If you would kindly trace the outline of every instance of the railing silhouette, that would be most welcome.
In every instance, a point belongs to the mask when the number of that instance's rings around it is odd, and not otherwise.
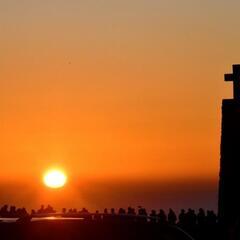
[[[145,219],[150,221],[151,220],[156,220],[156,221],[160,219],[158,216],[155,217],[147,215],[129,214],[119,214],[94,213],[88,213],[84,214],[78,213],[64,213],[58,212],[60,213],[42,213],[30,214],[29,217],[32,218],[37,218],[56,217],[71,218],[84,218],[82,219],[89,218],[87,219],[91,218],[92,220],[97,219],[101,220],[109,218],[124,219],[124,218],[135,219],[133,218],[140,219]]]

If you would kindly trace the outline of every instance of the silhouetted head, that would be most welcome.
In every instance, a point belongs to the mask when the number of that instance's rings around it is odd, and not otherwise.
[[[160,211],[160,214],[165,214],[164,210],[162,209],[160,209],[159,213]]]
[[[152,210],[151,213],[152,215],[156,215],[156,211],[154,210]]]
[[[185,210],[183,209],[181,209],[181,213],[184,214],[185,212]]]
[[[104,214],[108,214],[108,211],[106,207],[104,210]]]
[[[111,214],[115,214],[115,209],[113,208],[111,208]]]

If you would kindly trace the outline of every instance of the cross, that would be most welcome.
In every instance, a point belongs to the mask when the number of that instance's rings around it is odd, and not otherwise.
[[[224,75],[225,79],[225,81],[233,81],[233,93],[234,99],[240,101],[240,65],[233,65],[233,73],[231,74],[226,74]]]

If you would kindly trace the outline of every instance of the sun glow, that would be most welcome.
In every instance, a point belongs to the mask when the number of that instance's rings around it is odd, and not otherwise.
[[[45,173],[43,177],[43,181],[45,185],[51,188],[60,188],[64,186],[66,184],[67,178],[66,174],[63,171],[55,169],[52,169]]]

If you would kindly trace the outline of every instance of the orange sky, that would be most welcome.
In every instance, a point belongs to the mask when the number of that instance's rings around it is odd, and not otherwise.
[[[66,170],[74,184],[90,181],[137,181],[175,182],[184,181],[216,181],[218,177],[221,109],[221,98],[231,97],[231,84],[224,83],[223,74],[231,70],[231,64],[240,62],[240,33],[236,31],[239,22],[238,13],[240,3],[232,0],[194,1],[186,0],[182,1],[174,0],[169,1],[139,0],[126,1],[92,0],[87,1],[67,0],[33,1],[4,0],[0,2],[0,27],[1,31],[0,46],[0,137],[1,181],[22,182],[36,186],[41,179],[43,172],[50,167],[58,166]]]

